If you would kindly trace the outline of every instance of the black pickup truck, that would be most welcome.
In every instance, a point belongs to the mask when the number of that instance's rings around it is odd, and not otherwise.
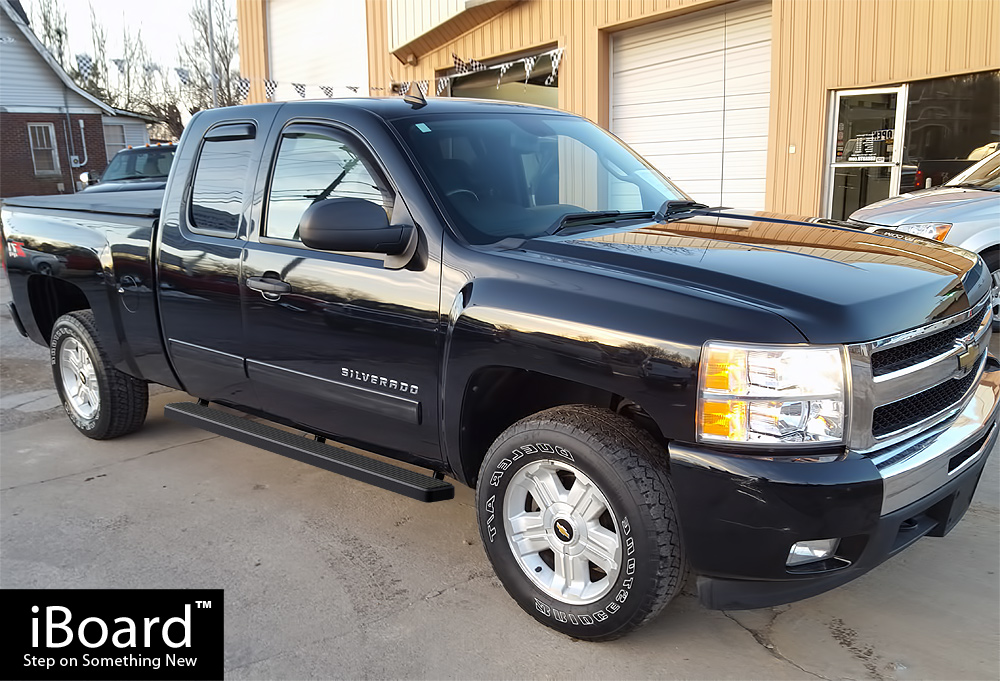
[[[430,502],[453,497],[451,478],[476,488],[478,524],[488,557],[511,596],[536,619],[566,634],[593,641],[618,637],[653,617],[694,574],[701,602],[712,608],[750,608],[794,601],[848,582],[925,535],[944,536],[965,513],[995,439],[1000,365],[987,351],[991,330],[988,270],[975,254],[919,238],[866,233],[837,223],[701,206],[598,126],[570,114],[528,106],[455,100],[356,99],[249,106],[200,112],[184,133],[165,190],[7,200],[1,214],[7,249],[51,254],[62,264],[57,271],[9,267],[14,319],[32,340],[50,347],[54,378],[68,415],[83,434],[100,440],[132,433],[144,422],[149,381],[178,388],[198,399],[166,406],[172,418]],[[364,457],[342,443],[382,456]]]

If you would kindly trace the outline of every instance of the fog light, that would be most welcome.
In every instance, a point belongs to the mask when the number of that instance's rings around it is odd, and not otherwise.
[[[786,563],[787,566],[795,566],[816,561],[824,560],[833,556],[839,544],[840,538],[835,539],[812,540],[795,543],[791,548]]]

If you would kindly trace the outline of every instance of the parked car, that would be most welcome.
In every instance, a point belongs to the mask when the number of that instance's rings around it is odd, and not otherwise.
[[[870,231],[891,230],[908,233],[961,247],[978,254],[984,259],[992,275],[992,300],[995,324],[1000,324],[1000,151],[996,151],[941,186],[886,199],[865,207],[853,213],[848,219]]]
[[[990,354],[989,277],[979,257],[920,238],[906,242],[839,223],[703,206],[596,124],[568,113],[518,104],[413,97],[291,102],[206,110],[191,118],[165,190],[8,199],[1,212],[6,238],[47,253],[89,252],[89,265],[47,276],[9,269],[13,319],[30,338],[49,347],[54,381],[71,422],[87,437],[105,439],[137,431],[146,416],[149,382],[180,388],[199,399],[166,405],[167,417],[425,501],[453,499],[455,488],[445,475],[475,488],[478,527],[487,555],[506,590],[529,615],[566,635],[589,640],[613,639],[652,619],[694,575],[702,604],[722,609],[765,607],[813,596],[856,578],[925,536],[945,536],[966,512],[997,436],[1000,365]],[[425,468],[426,474],[336,446],[334,440]],[[933,588],[960,589],[955,580],[943,579]],[[242,419],[213,402],[259,418]]]
[[[156,144],[123,149],[115,155],[103,173],[96,177],[86,172],[81,174],[80,179],[85,186],[83,191],[92,193],[99,192],[127,191],[164,189],[177,147],[172,144]]]

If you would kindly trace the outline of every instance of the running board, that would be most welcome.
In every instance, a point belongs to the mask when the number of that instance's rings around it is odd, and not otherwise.
[[[432,502],[453,499],[455,491],[453,485],[442,480],[362,455],[258,422],[192,402],[165,404],[164,415],[168,418],[212,432],[222,436],[368,483],[424,502]]]

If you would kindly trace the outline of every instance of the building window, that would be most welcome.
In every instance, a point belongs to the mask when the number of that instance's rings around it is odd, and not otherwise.
[[[107,160],[110,162],[113,157],[120,151],[126,148],[125,130],[124,125],[104,125],[104,132]]]
[[[33,123],[28,125],[29,136],[35,175],[60,175],[58,155],[55,144],[54,126],[50,123]]]

